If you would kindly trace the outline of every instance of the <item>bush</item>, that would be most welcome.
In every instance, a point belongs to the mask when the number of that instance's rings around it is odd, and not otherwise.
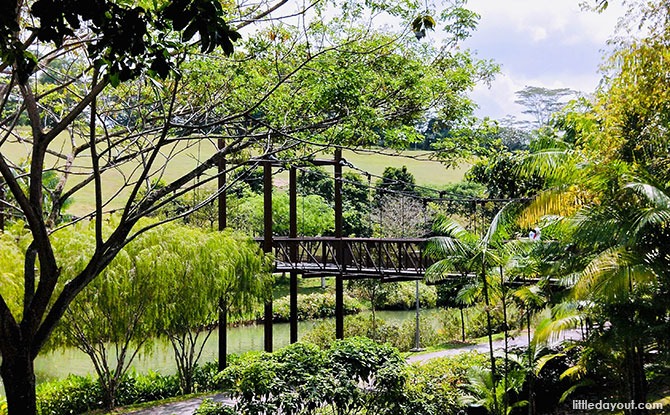
[[[89,376],[85,377],[81,376],[71,375],[64,379],[41,384],[37,388],[37,404],[38,414],[42,415],[81,414],[102,407],[103,394],[98,381]]]
[[[335,293],[313,293],[305,295],[303,294],[298,295],[298,320],[304,320],[331,317],[335,315]],[[289,321],[290,317],[290,299],[288,295],[275,301],[273,305],[273,320],[276,322]],[[343,298],[344,308],[344,313],[348,315],[359,313],[363,308],[360,302],[349,295],[345,294]]]
[[[71,375],[64,379],[43,383],[37,386],[37,401],[38,415],[67,415],[85,413],[97,409],[103,408],[103,393],[98,380],[88,376],[81,376]],[[143,375],[131,374],[123,379],[118,388],[116,400],[117,404],[121,406],[170,398],[181,394],[178,375],[164,375],[154,372]],[[214,390],[217,385],[214,380],[217,372],[217,365],[214,361],[196,369],[195,381],[199,391]],[[7,414],[6,402],[0,402],[0,414]]]
[[[405,363],[397,350],[387,345],[379,345],[367,338],[352,338],[332,343],[330,348],[325,351],[310,343],[297,343],[271,354],[259,353],[243,358],[220,374],[221,381],[237,400],[236,409],[242,413],[265,414],[313,414],[318,408],[331,407],[337,413],[356,413],[364,408],[369,413],[397,413],[383,408],[393,408],[395,399],[390,399],[391,395],[401,390],[404,383],[402,372]]]
[[[155,372],[150,372],[145,375],[137,375],[133,376],[134,380],[134,392],[125,399],[121,399],[124,397],[119,397],[119,404],[133,403],[146,402],[164,399],[180,395],[180,383],[177,375],[165,375]]]
[[[193,392],[197,393],[199,392],[217,390],[216,376],[219,372],[218,367],[218,361],[216,361],[208,362],[202,365],[196,365],[194,369],[193,378]],[[228,363],[237,359],[239,355],[229,355],[227,359]]]
[[[374,330],[371,314],[346,317],[344,321],[344,334],[346,338],[362,336],[367,337],[381,344],[388,343],[401,351],[408,351],[415,346],[415,320],[411,319],[399,324],[392,324],[376,317]],[[303,341],[308,341],[317,345],[322,348],[327,348],[335,339],[335,323],[331,321],[324,321],[316,325],[303,337]],[[420,316],[420,341],[422,348],[439,344],[442,339],[437,335],[429,318],[425,316]]]
[[[468,338],[478,338],[488,335],[487,324],[485,309],[483,305],[478,305],[464,309],[466,336]],[[450,340],[460,340],[461,336],[461,330],[460,311],[456,308],[452,308],[443,313],[440,319],[442,330],[441,336]],[[510,330],[516,329],[520,327],[522,313],[519,308],[512,304],[508,304],[508,323]],[[499,306],[491,309],[492,321],[492,328],[494,333],[502,332],[504,324],[502,310]]]
[[[407,310],[415,308],[416,300],[416,289],[415,282],[401,282],[397,283],[393,283],[384,303],[378,308],[393,310]],[[419,300],[421,308],[435,308],[437,301],[437,294],[435,286],[429,286],[422,282],[419,282]]]
[[[462,408],[461,399],[463,395],[462,389],[468,382],[468,371],[471,367],[487,365],[487,356],[476,352],[470,352],[451,357],[437,358],[421,364],[409,365],[406,370],[408,380],[406,390],[407,405],[414,414],[437,414],[456,413]]]

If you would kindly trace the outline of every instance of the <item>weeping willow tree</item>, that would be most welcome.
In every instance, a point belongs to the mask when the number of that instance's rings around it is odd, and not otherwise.
[[[272,295],[271,258],[262,254],[258,243],[241,235],[229,232],[223,233],[214,232],[206,234],[199,230],[191,229],[186,233],[176,227],[177,234],[169,235],[174,260],[158,263],[155,272],[161,275],[170,275],[172,294],[165,299],[161,331],[170,341],[173,348],[182,391],[187,394],[193,391],[193,378],[195,369],[205,344],[213,331],[217,318],[219,299],[223,300],[230,316],[237,317],[248,315]],[[190,247],[183,251],[184,241],[188,241]]]
[[[205,343],[215,326],[219,297],[225,297],[232,311],[247,312],[256,304],[265,300],[271,291],[270,262],[255,242],[239,234],[210,232],[173,223],[154,228],[141,234],[124,248],[106,269],[102,276],[85,289],[69,307],[51,342],[50,347],[76,347],[88,355],[99,378],[107,408],[115,407],[117,392],[139,351],[151,348],[152,340],[162,335],[166,336],[172,345],[182,390],[187,394],[193,389],[193,373]],[[89,226],[80,225],[57,232],[53,239],[57,255],[66,265],[62,273],[74,276],[94,248],[94,230]],[[141,226],[151,226],[147,221]]]

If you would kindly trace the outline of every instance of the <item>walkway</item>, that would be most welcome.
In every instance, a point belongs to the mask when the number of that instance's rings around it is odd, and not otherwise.
[[[212,395],[199,397],[186,400],[157,406],[150,408],[129,412],[126,414],[131,415],[192,415],[200,405],[204,399],[211,399],[217,402],[221,402],[232,407],[234,403],[227,395],[221,394],[214,394]]]
[[[232,406],[234,403],[230,398],[223,394],[215,394],[213,395],[190,399],[183,401],[157,406],[128,413],[128,415],[192,415],[200,405],[204,399],[209,398]],[[436,358],[451,356],[466,352],[475,351],[483,353],[487,353],[489,349],[488,343],[480,343],[451,349],[412,355],[407,359],[408,363],[418,363],[427,361]],[[528,344],[525,332],[519,332],[515,337],[508,340],[508,346],[512,348],[525,348]],[[554,344],[558,344],[565,340],[572,339],[572,340],[580,338],[580,334],[578,330],[569,330],[562,333],[560,337]],[[493,342],[494,349],[497,351],[502,351],[504,347],[504,340],[498,340]]]

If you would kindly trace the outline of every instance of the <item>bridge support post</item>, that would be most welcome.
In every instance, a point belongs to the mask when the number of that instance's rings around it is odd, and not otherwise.
[[[296,241],[297,235],[297,185],[296,168],[292,166],[289,170],[289,237],[292,239],[290,247],[291,262],[294,264],[297,262],[298,248]],[[292,344],[298,341],[298,305],[297,301],[298,291],[297,271],[290,271],[290,291],[289,295],[290,301],[290,343]]]
[[[343,273],[345,265],[344,262],[344,246],[342,241],[343,231],[342,198],[342,151],[339,147],[335,149],[334,180],[334,193],[335,227],[335,237],[338,238],[337,245],[337,260],[339,264],[340,271],[336,276],[336,338],[340,339],[344,338],[344,318],[343,295]]]
[[[218,366],[219,372],[227,367],[227,304],[224,298],[220,296],[218,306],[218,336]],[[227,167],[225,157],[218,162],[218,178],[217,182],[219,190],[218,201],[218,230],[221,231],[225,229],[227,225],[227,212],[226,171]],[[219,149],[225,148],[225,140],[219,139],[217,144]]]
[[[272,163],[268,161],[263,164],[264,190],[264,232],[263,249],[264,253],[272,253],[273,237],[272,204]],[[273,349],[273,311],[272,296],[266,302],[264,308],[264,350],[271,353]]]

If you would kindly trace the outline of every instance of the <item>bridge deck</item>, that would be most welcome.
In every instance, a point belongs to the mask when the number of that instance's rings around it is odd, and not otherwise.
[[[305,276],[342,275],[344,279],[366,278],[379,278],[390,281],[422,279],[428,266],[433,263],[424,256],[424,249],[427,239],[365,238],[305,237],[300,238],[274,237],[273,242],[273,251],[275,255],[275,270],[280,272],[297,271]]]

